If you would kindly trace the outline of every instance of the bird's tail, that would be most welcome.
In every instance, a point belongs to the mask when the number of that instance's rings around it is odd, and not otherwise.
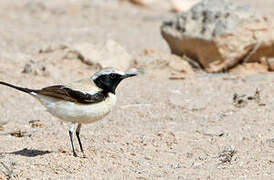
[[[35,90],[30,89],[16,86],[2,81],[0,81],[0,84],[13,88],[18,90],[29,94],[33,92],[35,92]]]

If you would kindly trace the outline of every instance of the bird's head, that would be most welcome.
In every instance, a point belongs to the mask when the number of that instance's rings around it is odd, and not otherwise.
[[[121,71],[117,70],[113,68],[105,68],[95,73],[92,77],[92,79],[96,85],[97,86],[102,89],[105,93],[111,92],[111,93],[115,94],[115,91],[118,85],[122,80],[127,78],[129,77],[136,76],[137,74],[137,73],[132,71],[130,72],[125,73]]]

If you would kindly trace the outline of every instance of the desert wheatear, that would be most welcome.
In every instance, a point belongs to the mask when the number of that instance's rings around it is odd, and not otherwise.
[[[77,124],[76,132],[76,136],[78,140],[80,148],[83,154],[84,152],[80,138],[80,134],[81,124],[92,123],[103,118],[109,114],[116,103],[116,98],[115,91],[118,85],[123,79],[137,75],[135,72],[127,73],[122,72],[112,68],[105,68],[96,73],[90,78],[85,79],[77,81],[67,85],[58,85],[46,87],[39,90],[37,90],[19,87],[5,82],[0,81],[0,84],[5,85],[24,92],[30,94],[41,102],[41,104],[45,106],[49,113],[58,118],[66,122],[70,122],[72,126],[69,130],[69,134],[72,147],[73,155],[77,156],[74,146],[72,133],[73,134],[75,125]]]

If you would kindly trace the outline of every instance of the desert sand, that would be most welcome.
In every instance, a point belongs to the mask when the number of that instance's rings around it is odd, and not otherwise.
[[[165,70],[150,68],[151,72],[145,71],[135,78],[125,80],[117,89],[118,102],[112,113],[103,120],[83,126],[81,136],[87,158],[82,157],[77,143],[77,151],[80,157],[73,157],[66,124],[51,116],[40,103],[30,96],[4,86],[0,86],[0,179],[145,179],[274,179],[274,85],[274,73],[249,73],[243,76],[230,73],[210,74],[200,71],[179,74],[180,78],[170,78],[171,74]],[[62,49],[47,54],[38,52],[45,48],[84,42],[99,44],[110,39],[122,45],[134,59],[140,58],[147,48],[163,53],[169,54],[168,46],[161,36],[159,27],[164,19],[174,15],[166,6],[140,7],[124,1],[95,0],[91,1],[41,0],[22,0],[18,1],[2,0],[0,4],[0,80],[16,84],[25,87],[37,89],[54,84],[62,84],[90,76],[96,71],[95,67],[86,64],[75,58],[64,58]],[[274,2],[270,0],[243,1],[263,12],[273,13]]]

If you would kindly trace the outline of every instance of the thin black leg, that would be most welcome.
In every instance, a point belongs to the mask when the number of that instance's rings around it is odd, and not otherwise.
[[[80,136],[81,124],[78,124],[76,131],[76,136],[78,140],[81,152],[84,153],[83,147],[80,139]]]
[[[73,154],[74,157],[77,157],[77,155],[75,151],[73,140],[73,135],[72,137],[73,134],[71,130],[69,130],[69,134],[71,142]]]

